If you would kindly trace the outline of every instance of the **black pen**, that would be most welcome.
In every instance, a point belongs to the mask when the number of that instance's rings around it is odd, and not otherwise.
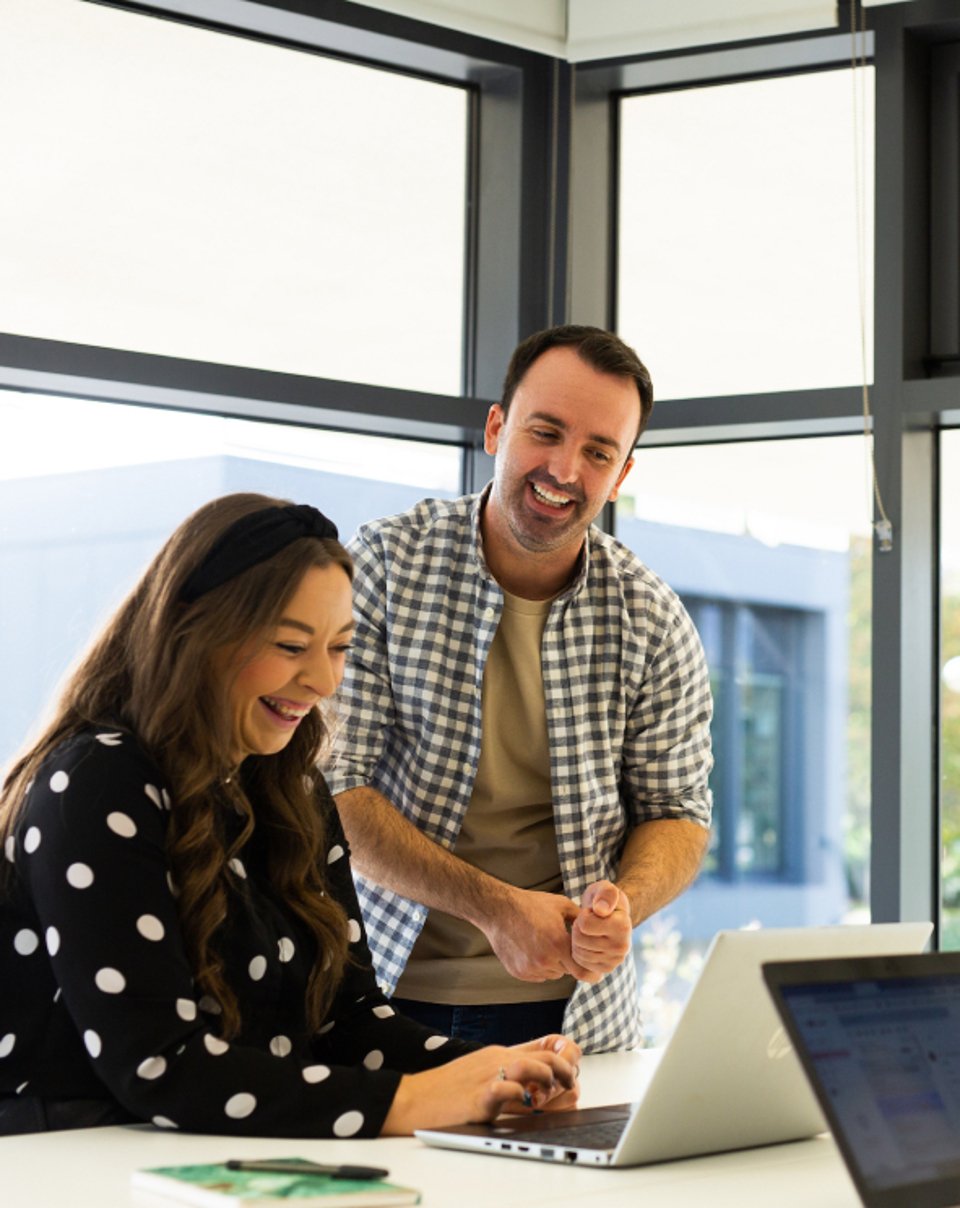
[[[375,1180],[385,1178],[390,1172],[386,1169],[364,1166],[340,1165],[325,1165],[298,1159],[250,1160],[231,1159],[226,1161],[225,1165],[228,1169],[255,1172],[312,1175],[323,1175],[331,1178],[351,1180]]]

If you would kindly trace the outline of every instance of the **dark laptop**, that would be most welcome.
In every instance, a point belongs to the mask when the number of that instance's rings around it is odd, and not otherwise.
[[[763,975],[861,1198],[867,1208],[936,1208],[960,1204],[960,953],[933,954],[790,961],[764,964]]]

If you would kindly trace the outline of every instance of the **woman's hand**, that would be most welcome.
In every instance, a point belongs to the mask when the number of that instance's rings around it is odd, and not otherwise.
[[[403,1076],[383,1126],[381,1135],[407,1135],[417,1128],[487,1122],[505,1112],[526,1114],[536,1110],[560,1110],[574,1107],[579,1096],[578,1073],[580,1047],[565,1037],[555,1034],[513,1047],[489,1046],[431,1070]]]

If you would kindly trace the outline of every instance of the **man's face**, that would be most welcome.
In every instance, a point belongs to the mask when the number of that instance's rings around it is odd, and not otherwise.
[[[567,547],[578,553],[585,532],[607,501],[613,501],[634,460],[630,456],[640,416],[639,391],[634,379],[597,372],[570,347],[552,348],[535,361],[517,387],[506,417],[498,404],[491,407],[485,430],[485,450],[496,457],[491,501],[516,545],[529,552],[546,552]]]

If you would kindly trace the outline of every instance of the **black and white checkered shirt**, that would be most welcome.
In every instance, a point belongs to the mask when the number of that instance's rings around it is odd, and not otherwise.
[[[711,694],[702,647],[694,626],[675,593],[618,541],[592,527],[575,581],[553,601],[544,628],[541,652],[557,845],[565,892],[575,899],[596,879],[615,879],[625,834],[645,820],[681,817],[709,827],[711,807],[709,790]],[[336,761],[326,777],[334,794],[366,784],[378,789],[426,834],[447,849],[453,849],[471,797],[481,746],[482,683],[486,659],[500,620],[504,595],[483,561],[478,522],[483,495],[449,501],[425,500],[404,514],[362,526],[349,546],[356,562],[355,599],[357,631],[340,694],[342,724]],[[640,1042],[634,963],[629,959],[595,985],[579,983],[568,1005],[563,1028],[588,1052],[628,1048]],[[358,876],[358,888],[378,976],[387,993],[394,990],[426,917],[425,907]]]

